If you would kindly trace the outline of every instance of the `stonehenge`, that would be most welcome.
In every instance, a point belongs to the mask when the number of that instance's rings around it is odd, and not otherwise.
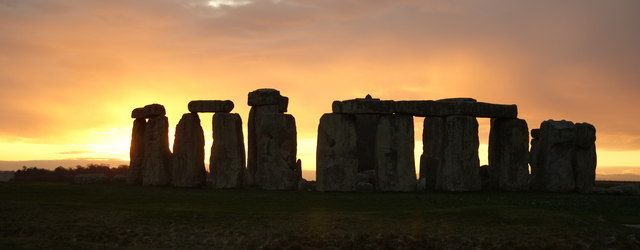
[[[532,147],[530,157],[531,157],[532,177],[532,188],[538,191],[557,192],[590,192],[595,181],[595,173],[597,162],[595,143],[596,139],[596,131],[593,125],[586,123],[579,123],[575,124],[570,121],[560,121],[548,120],[541,123],[539,130],[532,130]]]
[[[593,191],[597,164],[595,127],[587,123],[548,120],[530,131],[526,121],[518,117],[517,106],[479,102],[471,98],[451,98],[436,100],[383,100],[367,95],[366,97],[332,102],[331,113],[322,114],[318,126],[316,157],[316,190],[323,192],[409,192],[420,191],[471,192],[489,189],[504,191],[581,192],[586,193]],[[250,107],[247,125],[247,151],[245,151],[242,119],[238,113],[231,113],[235,106],[231,100],[195,100],[188,103],[188,113],[184,114],[176,126],[173,150],[169,149],[169,123],[164,106],[156,103],[133,109],[130,115],[134,120],[131,134],[129,184],[150,186],[201,187],[208,185],[218,189],[241,188],[255,188],[267,190],[310,190],[314,187],[302,177],[302,163],[297,157],[297,129],[294,115],[287,114],[289,99],[275,89],[264,88],[248,92],[247,103]],[[489,118],[488,165],[480,166],[478,126],[478,118]],[[212,142],[208,179],[205,165],[205,140],[199,113],[212,113]],[[422,130],[422,151],[419,159],[417,176],[414,155],[414,121],[415,117],[424,119]]]

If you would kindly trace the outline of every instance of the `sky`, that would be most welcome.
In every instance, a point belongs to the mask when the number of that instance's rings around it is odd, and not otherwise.
[[[177,123],[191,99],[232,99],[246,126],[248,112],[247,93],[258,88],[269,87],[278,89],[290,99],[289,112],[297,118],[299,155],[306,170],[315,170],[315,146],[318,121],[323,113],[331,112],[331,101],[372,95],[377,98],[399,100],[437,99],[451,97],[472,97],[480,101],[518,105],[520,115],[533,129],[546,119],[588,122],[596,125],[599,171],[640,172],[640,106],[640,0],[499,1],[327,0],[320,1],[296,0],[0,0],[0,171],[35,162],[53,165],[82,161],[128,162],[133,108],[152,103],[164,104],[169,118],[171,141]],[[488,121],[480,118],[481,161],[486,164]],[[201,114],[207,144],[207,158],[211,140],[211,114]],[[415,118],[416,156],[421,153],[422,119]]]

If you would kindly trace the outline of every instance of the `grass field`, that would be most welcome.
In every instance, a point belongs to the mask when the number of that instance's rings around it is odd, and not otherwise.
[[[321,248],[329,247],[348,248],[453,248],[478,246],[482,248],[597,247],[640,248],[640,230],[622,224],[640,225],[640,196],[621,196],[527,193],[469,193],[461,194],[439,193],[328,193],[306,192],[272,192],[253,190],[229,190],[134,187],[118,185],[85,185],[34,183],[0,183],[0,249],[13,248],[114,248],[121,247],[144,248]]]

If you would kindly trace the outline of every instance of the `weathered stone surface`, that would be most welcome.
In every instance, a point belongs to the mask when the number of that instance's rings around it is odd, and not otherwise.
[[[378,123],[380,115],[367,114],[359,114],[355,115],[356,121],[356,136],[358,167],[359,172],[370,170],[375,170],[375,166],[376,162],[375,157],[375,148],[376,138]]]
[[[503,118],[491,119],[491,126],[489,138],[489,174],[491,183],[491,187],[507,191],[522,191],[528,189],[529,181],[528,158],[529,151],[528,148],[529,139],[528,128],[526,121],[521,119]]]
[[[187,113],[183,115],[176,128],[172,159],[172,177],[171,181],[173,186],[178,187],[197,187],[204,186],[206,182],[206,172],[204,164],[204,133],[200,123],[199,117],[197,113]]]
[[[296,188],[298,184],[299,178],[296,161],[296,147],[297,145],[295,120],[293,116],[286,114],[264,114],[256,117],[256,124],[260,125],[255,127],[256,145],[256,166],[254,179],[255,185],[262,189],[273,190],[292,190]]]
[[[442,163],[436,175],[436,190],[457,192],[464,191],[477,191],[481,189],[481,180],[479,174],[479,164],[478,149],[479,145],[478,132],[478,124],[476,118],[469,116],[450,116],[445,118],[444,125],[444,131],[445,131]]]
[[[595,141],[596,141],[596,130],[593,125],[586,123],[576,123],[576,138],[573,155],[573,165],[575,180],[575,186],[577,191],[586,193],[591,191],[595,183],[597,161]]]
[[[416,179],[414,153],[414,138],[413,117],[400,115],[382,115],[378,123],[375,147],[377,182],[376,190],[383,191],[393,191],[408,192],[416,190]]]
[[[258,122],[265,119],[257,119],[263,115],[280,114],[278,105],[263,105],[261,106],[255,106],[251,107],[249,114],[248,121],[248,147],[247,168],[243,183],[244,186],[253,186],[256,169],[257,159],[257,141],[256,128],[263,126]]]
[[[533,187],[535,190],[555,192],[569,192],[574,191],[575,187],[574,173],[572,163],[572,156],[574,143],[576,136],[576,131],[575,126],[572,122],[566,121],[557,121],[549,120],[542,123],[540,129],[540,138],[536,145],[536,153],[532,156],[536,157],[534,166]]]
[[[145,142],[144,137],[146,124],[146,120],[142,118],[138,118],[134,120],[133,126],[131,142],[130,147],[130,164],[129,171],[127,179],[127,183],[131,185],[142,185],[142,169],[144,162],[144,146]]]
[[[420,159],[420,177],[425,179],[427,189],[434,189],[436,184],[438,170],[442,163],[445,131],[444,128],[444,118],[440,117],[430,117],[425,119],[423,125],[423,133],[422,137],[423,143],[423,153]]]
[[[171,152],[169,148],[168,131],[168,120],[166,116],[160,116],[158,117],[153,117],[149,119],[145,128],[144,142],[144,162],[142,170],[142,181],[144,186],[158,186],[170,184]]]
[[[357,180],[358,166],[356,135],[356,124],[355,117],[351,115],[339,114],[325,114],[321,117],[318,131],[318,135],[316,157],[316,178],[318,191],[354,191]]]
[[[139,108],[135,108],[132,112],[131,114],[131,118],[149,118],[161,116],[164,116],[166,113],[165,107],[159,104],[149,104],[151,105],[146,105],[145,107]]]
[[[234,103],[229,100],[195,100],[189,102],[188,106],[188,110],[194,113],[205,112],[228,113],[232,111],[234,107]]]
[[[242,126],[242,121],[240,115],[235,113],[231,114],[221,113],[217,113],[213,115],[212,123],[213,133],[213,142],[211,150],[210,165],[210,172],[213,179],[213,183],[216,188],[240,188],[243,184],[245,169],[245,153]]]
[[[255,106],[276,105],[278,108],[278,112],[283,113],[287,111],[288,104],[289,100],[288,98],[281,95],[279,91],[274,89],[264,88],[265,89],[260,89],[253,91],[248,94],[248,106]]]
[[[341,101],[334,101],[332,105],[332,109],[333,113],[358,114],[392,114],[394,111],[394,101],[388,100],[382,100],[374,98],[367,94],[367,97]]]
[[[493,118],[517,118],[517,105],[506,105],[477,102],[472,102],[467,99],[461,99],[458,98],[441,101],[434,101],[430,100],[420,101],[395,101],[395,112],[398,114],[404,114],[422,117],[462,115],[467,116]]]

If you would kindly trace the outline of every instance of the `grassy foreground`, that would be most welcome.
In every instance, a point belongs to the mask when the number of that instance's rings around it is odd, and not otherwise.
[[[454,248],[479,247],[484,248],[595,247],[640,248],[640,230],[622,224],[640,225],[640,197],[568,194],[520,193],[471,193],[461,194],[439,193],[350,193],[274,192],[251,190],[229,190],[134,187],[115,185],[87,185],[32,183],[0,183],[0,249],[15,248],[114,248],[121,247],[144,248],[312,248]]]

